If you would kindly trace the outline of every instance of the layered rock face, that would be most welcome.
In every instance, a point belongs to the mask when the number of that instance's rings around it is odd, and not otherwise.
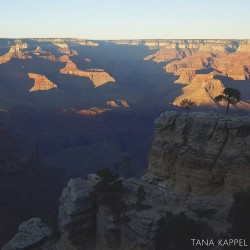
[[[156,243],[156,236],[158,227],[158,223],[161,217],[160,211],[154,207],[147,210],[139,211],[134,210],[134,205],[130,208],[127,217],[128,222],[124,222],[124,220],[111,209],[107,206],[101,205],[96,206],[97,202],[92,188],[98,181],[90,175],[88,180],[78,179],[74,179],[70,180],[60,199],[59,218],[59,228],[62,233],[61,238],[57,241],[55,249],[71,249],[75,250],[79,249],[94,250],[98,250],[102,249],[109,250],[121,250],[144,249],[148,250],[155,249]],[[126,204],[133,204],[136,200],[135,194],[139,186],[142,184],[147,192],[151,192],[152,185],[137,179],[129,179],[124,182],[124,188],[123,199]],[[164,194],[160,191],[156,190],[154,198]],[[156,201],[151,199],[153,204]]]
[[[39,46],[37,46],[37,48],[32,52],[33,54],[34,55],[40,58],[42,58],[50,61],[54,61],[54,62],[58,61],[58,60],[55,55],[54,55],[50,52],[49,52],[42,50],[43,49]]]
[[[233,193],[249,188],[250,178],[250,118],[246,116],[228,116],[216,113],[187,113],[167,112],[155,121],[155,136],[149,156],[147,174],[140,179],[132,178],[128,179],[122,178],[123,186],[121,197],[125,211],[118,214],[108,206],[99,203],[93,187],[100,181],[100,177],[91,174],[88,180],[78,179],[71,179],[60,197],[59,218],[59,228],[61,235],[59,240],[54,239],[53,249],[60,250],[68,249],[75,250],[81,249],[92,250],[148,250],[157,249],[157,236],[160,229],[160,220],[169,212],[176,214],[183,212],[200,225],[206,226],[209,230],[213,230],[213,234],[218,236],[228,229],[227,215],[232,203]],[[137,192],[142,186],[145,192],[144,208],[136,210],[136,203],[138,199]],[[51,243],[50,239],[45,242]]]
[[[65,67],[66,68],[61,69],[60,72],[62,74],[67,74],[74,75],[82,77],[86,77],[90,79],[93,83],[95,87],[98,87],[109,82],[115,82],[115,79],[102,69],[88,69],[87,71],[78,69],[75,63],[70,60],[69,57],[63,56],[65,57],[61,57],[60,60],[67,63]]]
[[[174,100],[173,104],[179,106],[180,106],[180,104],[183,99],[187,99],[191,100],[195,102],[197,106],[204,106],[217,107],[218,103],[215,101],[215,97],[221,94],[224,89],[224,86],[220,80],[216,79],[214,79],[214,75],[215,74],[212,73],[208,74],[198,74],[192,79],[191,83],[182,89],[183,94]]]
[[[172,182],[175,190],[191,195],[191,194],[198,195],[220,192],[228,195],[248,186],[250,179],[249,171],[250,139],[250,118],[246,116],[227,116],[211,112],[207,113],[192,113],[188,114],[184,113],[167,112],[155,121],[155,137],[149,157],[147,176],[156,180],[163,180]]]
[[[242,80],[249,79],[249,65],[250,61],[249,52],[249,41],[245,40],[240,41],[218,40],[172,40],[162,45],[159,51],[145,58],[145,60],[153,60],[158,63],[161,62],[167,62],[166,71],[181,77],[175,83],[180,83],[189,84],[197,71],[207,69],[209,68],[217,70],[220,74],[231,78],[235,80]]]
[[[87,182],[82,179],[71,179],[64,190],[60,198],[59,217],[59,228],[63,235],[61,241],[69,240],[74,245],[79,246],[90,243],[94,234],[95,228],[95,210],[96,202],[92,186]],[[62,245],[62,241],[57,244]]]
[[[13,58],[23,59],[33,58],[30,56],[26,55],[21,51],[28,48],[28,44],[23,42],[19,40],[17,40],[14,45],[12,45],[8,53],[7,53],[2,56],[0,56],[0,64],[3,64],[8,62]]]
[[[9,242],[5,246],[1,248],[2,250],[25,249],[29,248],[36,249],[45,249],[49,250],[49,249],[53,250],[52,240],[50,243],[50,239],[52,235],[52,230],[44,223],[38,218],[33,218],[23,223],[18,227],[18,232],[13,239]]]
[[[167,73],[172,73],[179,77],[175,82],[181,84],[188,84],[191,85],[182,89],[183,94],[175,99],[173,104],[179,106],[181,100],[186,98],[196,102],[198,106],[207,106],[216,107],[217,105],[213,99],[217,94],[221,94],[220,90],[224,89],[222,82],[217,79],[211,79],[211,74],[233,79],[239,81],[244,81],[250,78],[249,67],[250,69],[250,46],[248,40],[235,41],[223,40],[174,40],[165,42],[165,45],[159,46],[160,50],[144,59],[145,60],[152,60],[158,63],[163,62],[167,63],[165,67]],[[247,110],[250,109],[250,104],[247,102],[238,106]],[[198,98],[199,94],[202,98]]]
[[[34,85],[29,91],[29,92],[40,91],[44,91],[49,90],[55,88],[57,88],[57,85],[50,81],[46,76],[38,74],[32,73],[30,73],[28,74],[29,78],[34,79]]]

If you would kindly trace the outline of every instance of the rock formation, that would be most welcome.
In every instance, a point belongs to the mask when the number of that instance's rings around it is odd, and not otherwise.
[[[60,198],[59,217],[59,228],[63,235],[62,239],[66,239],[69,240],[77,245],[82,245],[91,241],[91,237],[94,235],[95,225],[95,210],[96,202],[94,193],[92,187],[86,182],[81,179],[71,179],[64,190]],[[58,244],[61,245],[60,241]]]
[[[181,76],[175,83],[190,83],[197,70],[212,69],[217,70],[221,75],[229,77],[235,80],[242,80],[249,79],[249,65],[250,61],[249,52],[249,41],[241,40],[243,41],[213,40],[174,40],[167,42],[161,46],[159,51],[145,58],[145,60],[153,60],[158,63],[161,62],[167,62],[166,71]]]
[[[97,116],[107,111],[112,110],[108,108],[102,108],[95,107],[91,108],[83,110],[78,110],[74,112],[79,115],[90,116]]]
[[[52,246],[52,242],[50,242],[50,239],[52,235],[52,230],[44,223],[38,218],[34,218],[22,223],[18,228],[18,232],[13,239],[10,242],[0,249],[5,250],[14,250],[31,248],[34,249],[53,249]]]
[[[69,74],[78,76],[82,77],[86,77],[90,79],[93,83],[95,87],[98,87],[109,82],[115,82],[115,79],[102,69],[96,69],[80,70],[78,69],[75,63],[70,60],[69,57],[61,57],[60,60],[63,61],[67,61],[65,68],[61,69],[60,72],[62,74]]]
[[[7,53],[2,56],[0,56],[0,64],[2,64],[6,63],[12,59],[12,58],[16,58],[24,60],[25,59],[29,58],[29,59],[33,57],[26,55],[21,51],[28,48],[28,44],[23,42],[19,40],[17,40],[14,45],[12,45],[8,53]]]
[[[129,106],[130,105],[126,102],[128,101],[122,100],[115,100],[117,101],[112,100],[108,100],[106,103],[107,106],[110,106],[115,108],[124,107],[128,108]]]
[[[104,249],[115,250],[151,250],[156,248],[161,219],[169,212],[176,214],[183,212],[197,223],[213,230],[213,234],[218,236],[226,231],[230,225],[227,221],[227,215],[232,203],[233,194],[242,190],[249,188],[250,178],[249,160],[250,156],[250,118],[246,116],[229,116],[212,112],[206,113],[186,113],[168,112],[161,115],[155,122],[155,135],[148,161],[148,172],[140,179],[133,178],[127,179],[120,179],[123,183],[123,189],[121,196],[125,210],[121,215],[117,214],[108,206],[96,201],[97,197],[93,187],[100,181],[100,177],[91,174],[88,180],[78,179],[71,179],[60,197],[59,218],[59,228],[61,235],[59,240],[54,239],[53,249],[58,250],[71,249],[75,250],[79,249],[94,250]],[[145,194],[144,208],[137,210],[135,205],[138,198],[136,194],[139,187],[143,187]],[[49,239],[46,243],[51,244]],[[19,239],[16,235],[14,239]]]
[[[214,79],[214,75],[215,74],[212,73],[208,74],[198,74],[194,76],[189,85],[188,85],[182,89],[183,94],[174,100],[173,104],[179,106],[180,106],[180,102],[184,99],[188,99],[193,101],[195,102],[197,106],[202,106],[217,107],[219,104],[215,101],[215,97],[221,94],[224,89],[224,86],[220,80],[216,79]]]
[[[231,53],[226,57],[219,58],[215,58],[211,66],[221,72],[221,74],[229,77],[235,80],[241,80],[250,79],[250,43],[245,43],[247,44],[242,44],[237,50],[235,53]]]
[[[146,60],[152,60],[158,63],[163,62],[169,62],[175,60],[179,60],[183,58],[183,52],[181,51],[179,51],[174,48],[173,49],[169,48],[163,49],[161,49],[154,54],[148,56],[143,59]]]
[[[54,45],[60,48],[58,50],[59,53],[68,55],[73,56],[78,55],[78,52],[76,50],[70,49],[67,42],[66,43],[64,39],[55,39],[53,42]]]
[[[57,61],[57,59],[54,55],[53,56],[51,52],[47,52],[43,50],[42,49],[39,45],[33,52],[32,50],[33,55],[38,56],[40,58],[41,58],[51,61]]]
[[[68,44],[62,39],[55,39],[54,41],[53,39],[53,44],[59,47],[60,48],[64,49],[68,49]]]
[[[51,90],[49,89],[57,88],[57,85],[50,81],[46,76],[38,74],[32,73],[30,73],[28,74],[29,78],[34,79],[34,85],[29,91],[29,92],[40,91]]]
[[[246,188],[249,182],[248,167],[249,161],[248,156],[250,152],[250,118],[247,116],[228,116],[212,112],[204,113],[184,113],[168,112],[160,116],[155,122],[155,137],[149,157],[148,170],[146,176],[158,181],[168,181],[172,182],[174,189],[184,194],[193,195],[202,195],[216,192],[228,195],[238,191],[242,188]],[[237,182],[237,178],[243,178],[242,181]],[[206,182],[202,183],[203,178],[206,178]],[[163,148],[161,145],[167,145]]]

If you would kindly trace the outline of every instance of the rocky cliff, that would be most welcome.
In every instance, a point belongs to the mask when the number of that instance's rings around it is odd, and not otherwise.
[[[166,42],[160,46],[160,50],[153,54],[145,58],[145,60],[152,60],[158,63],[161,62],[167,62],[166,71],[179,76],[179,78],[175,83],[186,83],[188,84],[199,70],[210,69],[215,69],[222,75],[229,77],[235,80],[242,80],[249,79],[249,69],[250,65],[249,48],[249,41],[247,40],[236,41],[224,40],[171,40],[173,41]]]
[[[230,225],[227,220],[227,215],[232,203],[233,194],[249,187],[250,179],[250,118],[246,116],[227,116],[216,113],[184,113],[168,112],[161,115],[155,122],[155,134],[153,144],[149,156],[147,174],[140,179],[132,178],[126,179],[121,178],[123,189],[120,195],[124,210],[118,215],[110,206],[99,203],[95,187],[101,179],[96,175],[90,175],[88,180],[78,179],[71,179],[60,197],[59,218],[59,230],[61,234],[60,239],[51,244],[51,239],[46,239],[51,249],[70,249],[74,250],[81,249],[109,249],[120,250],[144,249],[149,250],[158,249],[159,232],[162,218],[169,212],[175,214],[183,212],[196,223],[210,229],[215,236],[225,232]],[[139,209],[135,208],[138,201],[138,191],[142,186],[145,193],[144,206]],[[43,247],[44,241],[39,244],[40,249],[49,249]],[[5,246],[12,245],[13,240]],[[18,248],[6,248],[2,249],[18,249]]]
[[[182,90],[183,94],[176,98],[173,103],[175,105],[180,106],[180,104],[183,99],[187,99],[191,100],[195,102],[197,106],[204,106],[217,107],[218,105],[219,104],[215,101],[215,97],[221,94],[224,89],[224,86],[220,80],[214,78],[214,73],[212,72],[209,74],[198,74],[194,76],[189,85],[185,86]]]
[[[182,88],[183,94],[175,99],[174,104],[178,106],[182,99],[187,98],[195,102],[199,105],[211,106],[215,107],[217,105],[213,100],[214,98],[224,86],[223,86],[227,81],[231,79],[235,81],[248,81],[250,77],[249,71],[250,65],[250,52],[249,40],[242,40],[238,41],[228,40],[174,40],[170,41],[165,41],[165,44],[162,44],[157,52],[144,58],[144,60],[152,60],[158,63],[167,63],[165,67],[167,73],[172,73],[179,77],[174,83],[185,84],[190,84],[190,86]],[[225,82],[218,81],[218,77],[224,77]],[[207,89],[207,79],[209,79],[209,91],[205,92]],[[245,109],[250,109],[249,103],[246,102]],[[214,80],[210,78],[212,73],[215,77],[216,76]],[[201,94],[201,99],[196,98]],[[207,77],[206,81],[203,77]]]

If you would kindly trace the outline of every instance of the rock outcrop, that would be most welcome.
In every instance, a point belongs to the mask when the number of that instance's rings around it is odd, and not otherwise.
[[[0,56],[0,64],[3,64],[9,62],[12,58],[16,58],[24,60],[24,59],[28,59],[32,58],[31,56],[23,54],[25,53],[21,50],[23,50],[28,48],[28,44],[23,42],[19,40],[17,40],[14,45],[12,45],[8,53],[7,53],[2,56]]]
[[[81,110],[75,110],[75,113],[79,115],[90,116],[97,116],[107,111],[112,110],[108,108],[102,108],[94,107],[92,108]]]
[[[218,103],[215,101],[215,97],[221,94],[224,89],[224,86],[220,80],[216,79],[214,79],[214,75],[215,74],[212,73],[208,74],[198,74],[191,80],[190,84],[183,88],[182,91],[184,93],[174,100],[173,104],[179,106],[182,100],[185,99],[191,100],[195,102],[197,106],[202,106],[217,107]]]
[[[32,73],[30,73],[28,74],[29,78],[34,79],[34,85],[29,91],[29,92],[40,91],[44,91],[49,90],[55,88],[57,88],[57,85],[50,81],[46,76],[38,74]]]
[[[217,191],[229,195],[240,190],[241,188],[245,188],[249,185],[250,171],[249,165],[250,143],[250,118],[246,116],[227,116],[211,112],[207,113],[185,113],[167,112],[155,121],[155,137],[149,157],[149,163],[147,176],[156,180],[172,181],[176,189],[182,193],[198,195],[205,194],[210,194]]]
[[[116,108],[123,107],[128,108],[129,106],[130,105],[126,102],[128,101],[123,100],[119,100],[113,101],[115,100],[110,100],[106,102],[106,105],[109,106]]]
[[[102,69],[97,69],[79,70],[76,65],[76,64],[69,59],[69,57],[64,56],[59,59],[64,62],[67,62],[66,67],[60,70],[61,75],[62,74],[66,74],[75,75],[81,77],[86,77],[90,79],[95,87],[98,87],[105,84],[109,82],[115,82],[115,79]]]
[[[42,49],[40,46],[36,46],[38,47],[33,51],[32,50],[33,55],[37,56],[37,57],[45,59],[51,61],[58,61],[56,57],[51,52],[47,52],[43,50]]]
[[[29,248],[36,249],[53,250],[53,248],[52,241],[50,241],[52,234],[52,230],[44,223],[38,218],[31,218],[31,219],[21,224],[18,229],[18,232],[13,239],[0,249],[5,250],[14,250],[25,249]]]
[[[80,178],[70,180],[63,192],[60,199],[59,218],[59,228],[61,235],[59,240],[54,239],[54,250],[70,249],[103,250],[151,250],[157,248],[162,217],[167,218],[168,214],[178,214],[183,211],[188,217],[217,236],[226,231],[230,225],[227,220],[227,215],[232,203],[233,194],[242,190],[249,188],[250,178],[250,118],[246,116],[228,116],[212,112],[206,113],[186,113],[168,112],[161,115],[155,122],[155,136],[149,156],[147,174],[140,179],[132,178],[120,178],[123,184],[123,189],[120,194],[124,212],[117,213],[107,205],[101,204],[98,200],[98,195],[94,190],[95,185],[100,181],[100,177],[96,175],[90,175],[87,182]],[[145,193],[144,202],[144,207],[140,209],[136,208],[138,197],[137,192],[142,186]],[[50,239],[45,242],[51,243]]]
[[[145,60],[152,60],[158,63],[161,62],[167,62],[166,71],[174,74],[180,76],[176,83],[190,83],[196,72],[200,70],[208,69],[217,70],[221,75],[229,77],[235,80],[244,80],[250,78],[249,71],[250,64],[249,47],[249,41],[245,40],[238,41],[220,40],[172,40],[162,45],[159,51],[145,58]]]
[[[63,235],[63,238],[70,240],[75,246],[79,245],[88,244],[94,236],[95,228],[95,210],[96,202],[95,197],[92,186],[87,182],[82,179],[71,179],[64,190],[60,198],[59,217],[59,228]]]

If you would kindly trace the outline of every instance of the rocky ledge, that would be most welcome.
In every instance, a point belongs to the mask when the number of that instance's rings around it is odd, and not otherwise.
[[[94,250],[104,249],[115,250],[142,250],[163,249],[159,245],[163,240],[164,246],[169,239],[161,235],[168,235],[166,229],[169,223],[170,232],[176,229],[172,218],[182,218],[182,220],[177,219],[175,223],[180,223],[182,230],[192,220],[191,230],[197,224],[203,233],[208,233],[210,237],[217,237],[222,234],[226,234],[231,226],[226,218],[233,203],[233,194],[249,188],[250,178],[250,116],[232,116],[215,113],[186,113],[168,112],[161,115],[155,122],[155,136],[149,156],[147,174],[140,179],[132,178],[120,178],[122,189],[118,196],[123,207],[118,214],[112,207],[116,202],[116,198],[112,200],[111,205],[101,203],[95,188],[101,179],[98,175],[90,175],[88,180],[78,179],[70,180],[60,199],[58,226],[60,238],[54,240],[52,249],[61,250],[68,249],[75,250],[79,249]],[[20,248],[5,248],[12,244],[13,240],[2,249],[22,249]],[[141,196],[143,202],[138,209],[138,201]],[[46,249],[42,242],[38,249]],[[50,238],[46,242],[50,245]],[[16,235],[14,239],[20,239]]]
[[[3,250],[24,249],[30,248],[35,249],[39,249],[35,247],[39,246],[38,245],[44,249],[53,249],[49,247],[52,247],[50,240],[52,233],[51,229],[44,223],[38,218],[33,218],[21,224],[18,229],[18,232],[12,240],[1,249]]]

